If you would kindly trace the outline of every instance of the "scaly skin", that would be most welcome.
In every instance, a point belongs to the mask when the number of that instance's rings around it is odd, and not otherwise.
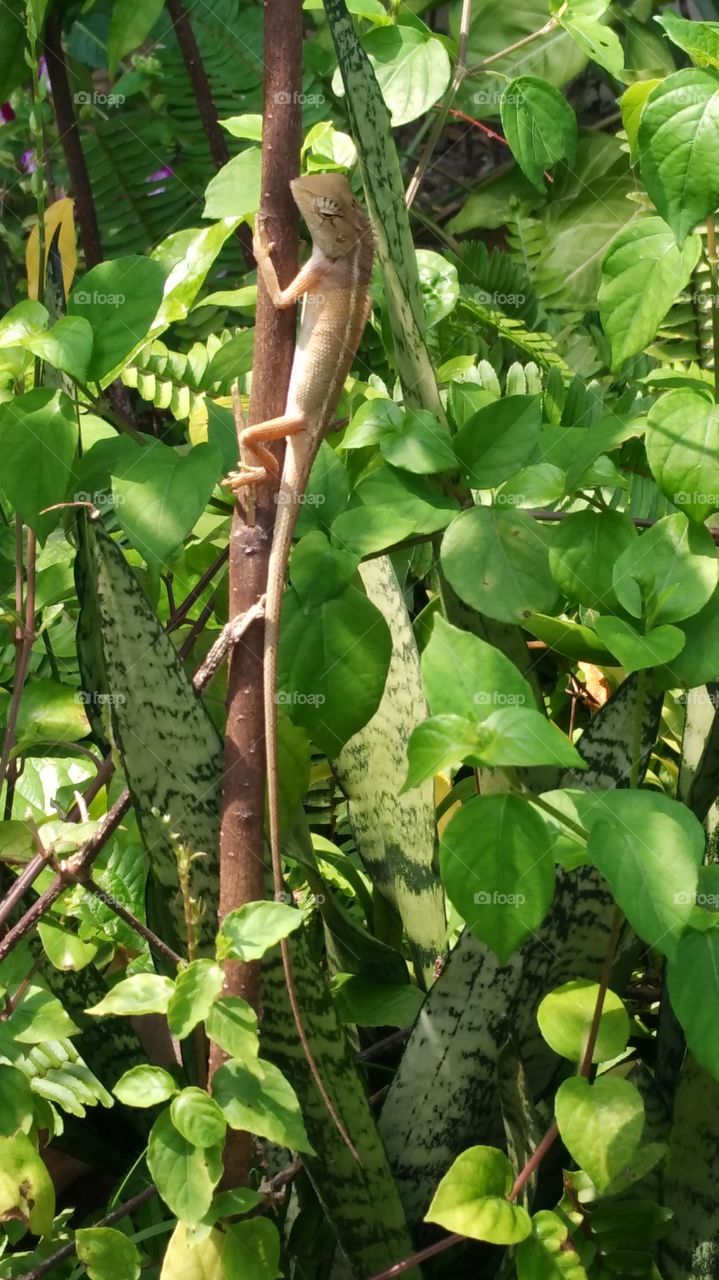
[[[369,221],[354,199],[347,179],[337,173],[302,177],[291,184],[293,195],[313,237],[312,256],[287,288],[281,289],[270,257],[272,248],[256,236],[254,248],[259,270],[275,306],[284,309],[304,297],[302,317],[295,350],[285,413],[279,418],[247,428],[241,438],[242,447],[257,458],[259,465],[231,473],[226,482],[236,493],[242,485],[264,482],[278,467],[265,443],[285,436],[287,443],[279,489],[266,592],[263,672],[269,829],[275,895],[283,895],[280,834],[277,740],[277,656],[282,597],[295,524],[314,459],[331,422],[345,380],[361,339],[370,308],[368,288],[374,254]],[[348,1147],[355,1153],[350,1139],[328,1095],[308,1043],[295,990],[287,941],[281,942],[281,950],[290,1003],[302,1047],[325,1106]]]

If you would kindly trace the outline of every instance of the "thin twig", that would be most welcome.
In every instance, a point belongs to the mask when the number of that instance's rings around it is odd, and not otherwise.
[[[62,42],[62,28],[59,10],[51,7],[46,23],[44,41],[44,53],[50,81],[54,111],[60,140],[70,176],[70,183],[77,216],[80,239],[87,269],[96,265],[103,259],[103,254],[95,206],[86,163],[80,140]]]
[[[217,169],[222,168],[230,159],[225,135],[220,125],[210,83],[194,33],[188,12],[181,0],[165,0],[168,11],[192,88],[198,112],[207,141],[211,157]],[[249,228],[244,222],[236,233],[248,262],[253,261]]]
[[[171,632],[181,625],[194,605],[217,574],[227,561],[229,554],[229,550],[226,546],[204,572],[196,584],[169,618],[166,625],[166,631]]]
[[[145,1188],[92,1225],[96,1227],[109,1227],[134,1212],[158,1193],[154,1185]],[[40,1263],[33,1269],[18,1276],[17,1280],[40,1280],[57,1266],[61,1262],[74,1255],[76,1247],[75,1240],[68,1243]]]
[[[18,614],[22,620],[16,633],[16,659],[13,691],[8,714],[0,764],[0,789],[4,782],[11,753],[14,745],[21,700],[28,671],[31,652],[35,638],[34,630],[36,565],[36,541],[34,532],[28,530],[27,553],[27,577],[24,610],[22,604],[22,523],[17,516],[16,575],[16,601],[19,605]]]
[[[556,14],[551,17],[541,28],[523,37],[512,44],[493,54],[489,55],[473,66],[467,69],[466,74],[471,77],[479,74],[498,61],[530,45],[538,39],[550,33],[557,27],[560,15]]]
[[[157,935],[135,916],[109,892],[96,883],[90,875],[77,874],[73,872],[69,862],[59,868],[59,874],[64,874],[67,879],[80,885],[107,906],[135,932],[147,942],[151,949],[177,967],[182,963],[182,957],[171,948]]]
[[[410,208],[414,201],[440,136],[445,126],[450,110],[467,71],[466,60],[471,19],[472,0],[463,0],[460,21],[460,36],[457,61],[451,83],[441,106],[429,132],[413,175],[408,185],[405,197],[407,207]]]

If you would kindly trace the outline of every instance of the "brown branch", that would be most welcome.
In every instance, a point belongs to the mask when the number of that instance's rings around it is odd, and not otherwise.
[[[182,963],[182,957],[134,915],[111,894],[96,883],[90,875],[74,873],[69,867],[64,873],[67,880],[80,885],[107,906],[135,932],[146,941],[152,950],[176,967]],[[63,875],[63,868],[59,873]]]
[[[67,887],[67,877],[59,874],[48,889],[41,894],[21,918],[8,931],[0,941],[0,964],[9,955],[12,950],[39,922]],[[73,858],[72,864],[75,874],[80,874],[91,865],[109,838],[117,828],[130,807],[131,801],[129,791],[125,790],[105,816],[98,828]],[[46,866],[46,859],[41,859],[41,866]]]
[[[166,0],[166,7],[169,14],[192,88],[212,160],[218,169],[222,168],[230,159],[225,135],[219,123],[210,83],[197,43],[188,13],[181,0]],[[247,260],[252,261],[251,238],[247,226],[243,222],[237,233]],[[267,48],[268,40],[266,32],[265,43]]]
[[[220,920],[236,907],[265,897],[264,826],[265,783],[262,626],[252,626],[242,644],[235,645],[231,654],[228,684],[220,858]],[[289,280],[297,270],[297,215],[288,184],[298,173],[301,126],[300,113],[302,30],[302,12],[297,0],[267,0],[265,11],[265,67],[260,218],[275,246],[274,259],[280,280]],[[249,420],[253,424],[278,415],[284,410],[295,340],[295,311],[276,311],[262,284],[258,289],[254,361]],[[275,506],[273,488],[259,488],[246,514],[236,505],[230,538],[229,618],[244,614],[260,599],[266,588]],[[255,1009],[259,1009],[260,965],[230,961],[225,964],[225,992],[246,998]],[[232,1130],[226,1147],[224,1185],[231,1187],[246,1184],[251,1158],[250,1136]],[[225,1057],[217,1045],[210,1044],[210,1079]]]
[[[58,133],[68,168],[86,269],[94,266],[104,259],[95,205],[84,155],[80,140],[62,43],[62,30],[59,9],[51,8],[46,24],[43,50],[47,66]]]
[[[145,1188],[92,1225],[96,1227],[109,1227],[134,1212],[158,1193],[154,1185]],[[40,1280],[57,1266],[61,1262],[74,1255],[76,1247],[74,1239],[62,1247],[31,1270],[18,1276],[18,1280]]]
[[[15,740],[20,704],[28,671],[35,634],[36,539],[33,531],[28,531],[27,554],[27,580],[23,607],[23,527],[19,515],[16,519],[16,606],[18,617],[14,640],[16,652],[13,691],[9,708],[0,762],[0,788],[2,788]]]
[[[223,548],[219,555],[208,567],[193,588],[169,618],[166,625],[166,631],[171,632],[179,627],[206,588],[226,562],[229,554],[228,548]]]

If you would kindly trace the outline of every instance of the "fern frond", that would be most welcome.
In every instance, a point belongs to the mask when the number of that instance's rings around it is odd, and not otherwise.
[[[205,343],[196,342],[187,353],[172,350],[159,340],[154,341],[140,352],[120,376],[125,385],[136,390],[141,397],[159,409],[167,409],[177,421],[188,419],[198,409],[207,393],[221,394],[228,389],[227,380],[207,379],[206,374],[213,357],[234,335],[233,330],[225,330],[219,334],[210,335]]]
[[[530,327],[535,324],[539,310],[537,296],[528,274],[508,253],[495,250],[490,253],[482,241],[472,241],[464,245],[458,270],[460,282],[485,295],[481,300],[487,305],[521,319]]]
[[[505,230],[509,254],[523,272],[527,280],[535,283],[540,275],[540,261],[546,247],[546,231],[542,220],[531,216],[520,202],[514,202]]]
[[[141,59],[116,87],[120,99],[127,80],[127,97],[103,111],[84,112],[79,125],[106,257],[146,251],[169,231],[196,225],[207,183],[216,172],[190,81],[172,28],[164,20],[161,38],[154,44],[151,58]],[[192,25],[219,117],[261,110],[262,60],[262,10],[241,0],[210,0],[192,11]],[[230,237],[214,267],[209,280],[219,279],[224,272],[236,276],[242,268],[238,244]],[[242,145],[228,135],[227,143],[230,156]],[[166,176],[154,176],[169,168]]]
[[[649,354],[664,364],[694,363],[705,369],[713,368],[712,312],[711,279],[706,259],[702,257],[685,292],[674,304],[662,323],[656,338],[648,350]]]
[[[568,381],[572,379],[573,374],[560,355],[553,340],[548,334],[532,331],[522,321],[509,316],[469,296],[464,295],[460,298],[459,306],[480,321],[482,325],[495,330],[499,337],[506,341],[531,360],[546,369],[555,369]]]

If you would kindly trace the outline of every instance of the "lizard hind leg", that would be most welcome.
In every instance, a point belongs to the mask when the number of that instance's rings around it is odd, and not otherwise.
[[[230,472],[222,482],[223,486],[231,488],[236,494],[242,486],[262,484],[279,477],[280,470],[278,462],[273,453],[266,446],[269,442],[298,434],[306,428],[306,420],[303,414],[285,414],[279,417],[247,427],[241,432],[240,445],[242,455],[239,470]],[[250,462],[250,458],[257,461]]]

